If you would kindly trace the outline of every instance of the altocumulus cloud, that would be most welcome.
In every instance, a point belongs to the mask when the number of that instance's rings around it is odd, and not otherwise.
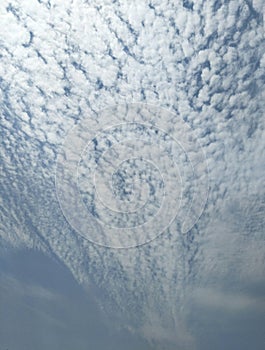
[[[264,218],[264,108],[265,54],[263,8],[263,1],[143,1],[101,2],[63,1],[3,1],[0,6],[1,22],[0,38],[1,58],[0,72],[1,78],[1,159],[3,178],[1,182],[1,237],[3,244],[39,248],[63,262],[79,282],[85,285],[96,284],[106,296],[104,307],[107,311],[116,310],[117,318],[127,322],[134,331],[145,333],[152,344],[167,337],[169,342],[184,347],[196,342],[189,329],[186,311],[181,305],[189,296],[191,286],[211,283],[209,275],[219,284],[221,277],[228,280],[232,273],[226,265],[226,255],[242,281],[248,273],[255,281],[265,275],[262,266],[264,259]],[[209,167],[210,189],[207,207],[199,223],[185,236],[178,235],[174,224],[157,240],[136,250],[116,251],[98,247],[81,239],[64,220],[55,195],[54,176],[57,154],[67,132],[80,120],[88,116],[95,119],[101,109],[116,103],[146,102],[155,104],[177,113],[190,125],[207,155]],[[173,337],[174,329],[184,329],[182,337]]]

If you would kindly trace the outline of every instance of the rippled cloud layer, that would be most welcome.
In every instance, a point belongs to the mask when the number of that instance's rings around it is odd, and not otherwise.
[[[42,250],[65,264],[79,283],[87,287],[95,285],[102,291],[100,302],[108,315],[115,315],[115,325],[123,324],[133,333],[142,334],[157,348],[204,348],[201,339],[207,337],[202,330],[197,332],[199,321],[193,314],[193,310],[207,309],[208,318],[226,299],[225,309],[233,304],[239,320],[241,309],[248,308],[255,313],[260,302],[253,291],[264,279],[264,109],[265,57],[263,1],[232,0],[228,1],[86,1],[37,1],[33,0],[13,1],[2,0],[0,5],[1,27],[0,31],[1,137],[1,241],[4,246],[27,247]],[[159,109],[164,108],[190,128],[193,137],[201,146],[207,160],[208,170],[208,201],[202,216],[193,228],[183,235],[176,220],[155,240],[136,249],[116,250],[94,244],[80,235],[65,219],[58,201],[55,181],[56,163],[69,131],[85,120],[97,125],[103,110],[133,103],[149,104]],[[90,184],[80,177],[81,195],[91,202]],[[80,162],[80,176],[84,175],[95,159],[95,155]],[[125,164],[113,180],[117,184],[122,172],[131,168]],[[234,303],[240,286],[245,286],[245,294]],[[150,206],[144,215],[152,214],[155,207]],[[103,218],[112,220],[101,207]],[[116,226],[128,221],[121,217]],[[173,130],[178,125],[177,120],[172,120]],[[189,200],[188,184],[184,199]],[[151,184],[159,185],[155,175]],[[197,181],[203,180],[203,171]],[[154,174],[159,174],[150,166]]]

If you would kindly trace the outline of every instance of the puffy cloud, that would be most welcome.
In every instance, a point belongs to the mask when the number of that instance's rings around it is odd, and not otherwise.
[[[98,1],[87,3],[77,0],[42,2],[2,0],[0,7],[1,17],[4,23],[1,27],[1,125],[3,138],[1,150],[4,177],[1,189],[1,238],[17,247],[22,244],[32,247],[40,247],[65,263],[79,282],[85,284],[95,283],[108,294],[110,311],[115,304],[122,315],[128,314],[128,322],[134,324],[141,323],[151,339],[154,335],[147,330],[152,329],[152,316],[149,310],[160,308],[161,319],[153,326],[162,329],[160,322],[165,316],[178,327],[177,321],[167,315],[173,314],[182,317],[181,304],[189,282],[198,279],[206,280],[210,271],[212,276],[227,269],[235,262],[240,275],[260,268],[264,252],[261,246],[262,236],[254,233],[257,225],[264,225],[251,218],[251,230],[246,219],[243,234],[237,227],[238,221],[225,223],[230,202],[244,200],[244,213],[252,208],[252,218],[262,207],[260,198],[264,195],[264,170],[262,165],[264,157],[264,29],[261,19],[262,1],[211,1],[194,1],[193,8],[182,1],[154,1],[150,2],[128,1],[118,2],[104,1],[104,6]],[[66,223],[61,213],[55,193],[54,178],[56,156],[67,132],[82,118],[96,119],[98,111],[114,104],[135,101],[150,102],[180,113],[193,129],[204,149],[209,160],[210,192],[207,208],[197,227],[185,236],[178,236],[176,223],[161,237],[151,244],[132,251],[114,251],[98,247],[82,240]],[[257,198],[255,207],[244,198]],[[236,250],[240,246],[245,255]],[[215,224],[209,223],[212,217]]]

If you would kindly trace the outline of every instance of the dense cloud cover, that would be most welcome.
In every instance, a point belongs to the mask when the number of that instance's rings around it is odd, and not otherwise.
[[[89,288],[95,284],[101,291],[100,303],[107,313],[115,316],[114,324],[122,324],[133,333],[141,334],[155,347],[168,349],[177,345],[182,349],[205,348],[205,330],[199,327],[200,322],[208,327],[217,312],[232,309],[234,313],[230,319],[226,312],[220,317],[232,327],[246,312],[257,313],[264,308],[264,302],[256,290],[263,288],[265,251],[264,246],[264,172],[265,52],[263,12],[264,4],[262,0],[156,1],[39,1],[35,0],[11,1],[3,0],[0,5],[1,27],[0,31],[1,137],[1,245],[39,249],[64,263],[79,283]],[[77,122],[87,118],[96,121],[101,110],[119,104],[134,103],[147,103],[169,110],[187,123],[204,150],[208,161],[209,195],[205,210],[198,223],[185,235],[180,234],[176,222],[154,241],[137,249],[115,250],[92,244],[76,233],[64,218],[56,196],[55,183],[56,158],[67,134]],[[238,344],[231,334],[227,344],[231,349]],[[206,316],[202,321],[194,312],[204,310]],[[236,334],[244,333],[249,325],[245,322]],[[261,349],[258,336],[256,349]]]

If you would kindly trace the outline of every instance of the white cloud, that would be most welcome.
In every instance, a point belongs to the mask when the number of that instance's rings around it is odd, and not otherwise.
[[[226,312],[232,313],[236,312],[249,311],[253,312],[253,310],[261,313],[265,311],[265,300],[262,298],[255,298],[244,294],[227,292],[223,292],[217,289],[209,288],[201,288],[194,291],[193,294],[194,301],[199,305],[208,308],[216,309],[220,309]]]
[[[0,70],[2,78],[1,107],[4,112],[1,117],[4,137],[1,146],[4,159],[4,178],[1,192],[3,211],[1,233],[6,241],[17,246],[21,242],[31,247],[41,245],[64,262],[80,283],[90,283],[91,277],[103,289],[108,290],[122,314],[128,312],[127,298],[128,290],[132,293],[131,302],[138,312],[141,308],[137,300],[142,299],[145,304],[144,314],[160,305],[163,318],[172,313],[178,315],[189,278],[207,279],[208,273],[223,272],[224,278],[234,260],[239,275],[262,277],[261,265],[264,254],[261,234],[250,235],[246,222],[243,237],[236,229],[239,221],[226,223],[229,204],[235,198],[253,198],[264,195],[264,170],[262,165],[264,157],[264,28],[253,15],[245,1],[228,1],[214,13],[214,1],[194,1],[194,12],[184,9],[181,1],[152,1],[154,9],[138,1],[105,2],[101,9],[99,0],[84,8],[81,1],[53,1],[50,9],[43,3],[14,0],[7,11],[10,1],[2,0],[0,7],[2,25],[0,29],[2,58]],[[122,102],[143,101],[144,95],[154,103],[179,112],[194,127],[209,158],[211,192],[207,209],[199,224],[198,231],[184,237],[176,235],[177,228],[172,226],[170,234],[139,250],[126,252],[104,250],[83,241],[75,235],[63,219],[57,203],[54,186],[55,155],[66,133],[75,123],[75,119],[95,116],[94,112],[113,104]],[[263,1],[253,1],[254,8],[260,12]],[[152,321],[142,316],[148,330],[152,329]],[[242,9],[239,22],[235,17],[236,9]],[[139,33],[137,37],[129,31],[130,25]],[[98,77],[105,86],[100,89],[96,84]],[[246,201],[243,213],[251,206],[251,201]],[[34,36],[29,46],[30,30]],[[221,296],[217,294],[215,301],[220,302]],[[161,327],[159,319],[154,326]],[[211,217],[216,222],[208,224]],[[199,274],[195,260],[201,269]]]

